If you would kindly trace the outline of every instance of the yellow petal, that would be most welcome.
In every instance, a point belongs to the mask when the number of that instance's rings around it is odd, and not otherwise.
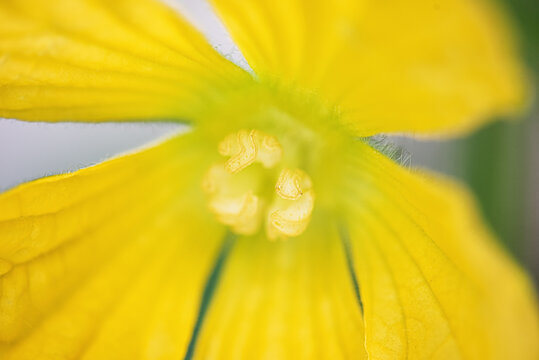
[[[422,0],[361,1],[353,0],[328,1],[318,0],[212,0],[216,8],[253,69],[262,77],[278,78],[319,94],[323,101],[340,106],[345,122],[350,125],[356,134],[365,136],[381,132],[437,133],[444,131],[455,132],[469,130],[494,116],[513,112],[522,106],[526,98],[523,72],[515,57],[513,43],[506,22],[490,0],[453,0],[437,2]]]
[[[342,245],[337,235],[337,231],[329,225],[324,227],[309,231],[300,237],[285,241],[270,242],[264,237],[237,239],[229,257],[214,298],[203,325],[194,353],[195,359],[332,359],[347,358],[360,359],[365,358],[363,324],[359,305]]]
[[[0,278],[0,359],[135,359],[177,359],[184,355],[195,323],[201,295],[206,278],[220,247],[222,232],[204,209],[199,181],[205,169],[196,165],[205,162],[204,155],[196,146],[200,142],[189,135],[174,138],[147,150],[117,158],[70,174],[50,177],[26,184],[0,195],[0,262],[3,266]]]
[[[46,3],[38,0],[5,0],[0,5],[0,117],[44,121],[103,121],[163,119],[192,120],[194,107],[219,86],[222,81],[243,72],[216,53],[196,30],[172,10],[155,0],[120,0],[116,1],[94,0],[63,0]]]
[[[349,235],[365,308],[366,347],[371,359],[429,359],[433,358],[454,359],[539,359],[539,322],[537,302],[528,278],[498,247],[492,236],[482,224],[469,193],[450,181],[410,172],[371,150],[365,148],[353,162],[354,184],[344,187],[350,213],[347,223],[350,229]]]

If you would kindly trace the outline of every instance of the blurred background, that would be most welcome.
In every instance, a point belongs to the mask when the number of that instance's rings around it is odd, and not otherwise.
[[[466,138],[456,140],[434,141],[417,140],[403,137],[388,138],[403,149],[409,157],[409,165],[426,167],[457,177],[470,185],[479,200],[483,214],[503,244],[515,258],[531,271],[539,285],[539,114],[538,97],[536,91],[534,103],[520,121],[507,122],[500,119]],[[25,181],[48,175],[66,172],[94,164],[115,155],[141,146],[173,132],[186,131],[185,127],[165,123],[131,124],[71,124],[26,123],[0,118],[0,192]],[[499,0],[511,15],[521,39],[523,55],[531,72],[536,90],[539,84],[537,73],[539,66],[539,0]],[[245,62],[215,17],[210,14],[208,4],[199,0],[166,0],[173,6],[178,8],[199,26],[215,47],[233,61],[245,66]]]

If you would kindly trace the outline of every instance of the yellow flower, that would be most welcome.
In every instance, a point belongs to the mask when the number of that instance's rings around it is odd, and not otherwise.
[[[353,358],[390,359],[539,359],[539,326],[536,301],[527,276],[501,251],[482,222],[467,191],[447,179],[402,167],[371,147],[363,138],[379,133],[463,133],[496,115],[513,113],[525,103],[524,76],[514,54],[503,18],[487,0],[364,0],[213,0],[214,6],[254,71],[248,73],[219,55],[191,25],[161,3],[151,0],[3,0],[0,4],[0,116],[32,121],[189,121],[193,130],[150,147],[73,173],[49,177],[18,186],[0,195],[0,359],[153,359],[212,358],[250,359]]]

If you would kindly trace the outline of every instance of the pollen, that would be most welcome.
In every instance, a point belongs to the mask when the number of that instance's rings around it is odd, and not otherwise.
[[[260,226],[262,208],[259,196],[254,194],[258,189],[257,179],[248,173],[244,173],[236,175],[231,174],[226,168],[224,164],[214,164],[208,171],[203,181],[202,186],[203,190],[210,196],[208,207],[216,216],[218,221],[230,227],[235,232],[240,234],[251,235],[257,232]]]
[[[264,134],[257,130],[241,130],[236,133],[228,135],[219,145],[218,149],[220,154],[229,157],[225,165],[227,170],[235,174],[255,162],[260,162],[265,168],[271,168],[281,160],[282,154],[282,148],[277,139],[273,136]]]
[[[311,214],[314,207],[314,193],[312,189],[312,182],[308,175],[299,169],[285,169],[281,171],[276,187],[276,192],[278,196],[271,207],[268,216],[266,228],[266,232],[269,239],[273,240],[277,239],[297,236],[304,232],[310,221]]]
[[[217,216],[219,221],[224,224],[229,225],[234,232],[244,234],[253,234],[258,230],[260,221],[260,214],[259,197],[253,194],[251,190],[245,194],[237,197],[225,198],[227,197],[219,197],[215,199],[210,203],[210,207]]]
[[[229,158],[210,167],[202,183],[202,187],[208,196],[208,208],[222,224],[229,226],[232,231],[239,234],[248,235],[257,234],[265,224],[267,239],[274,240],[298,236],[307,229],[314,206],[314,194],[312,181],[304,171],[296,168],[282,168],[280,164],[283,156],[283,147],[276,137],[257,130],[240,130],[225,137],[218,145],[218,153]],[[250,166],[259,162],[259,167]]]
[[[290,170],[292,169],[283,169],[280,174],[275,188],[277,193],[281,198],[291,200],[298,200],[303,194],[306,189],[310,189],[312,186],[310,178],[302,171],[298,169]]]

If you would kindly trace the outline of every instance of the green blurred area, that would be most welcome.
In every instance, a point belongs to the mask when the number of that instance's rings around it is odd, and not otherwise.
[[[534,223],[539,222],[538,215],[532,211],[536,208],[530,206],[539,196],[539,184],[535,184],[537,168],[532,165],[537,164],[539,147],[537,137],[539,133],[539,109],[536,95],[533,105],[519,122],[495,122],[469,137],[464,143],[464,177],[478,196],[484,215],[509,251],[526,266],[531,270],[536,280],[539,280],[539,234]],[[521,39],[521,46],[525,60],[531,72],[532,81],[536,91],[538,90],[537,71],[539,67],[539,0],[500,0],[512,17]]]
[[[526,207],[525,199],[527,191],[525,187],[526,172],[524,156],[526,156],[525,148],[522,143],[524,125],[496,122],[472,135],[464,144],[465,149],[463,158],[464,174],[465,179],[471,186],[480,201],[484,214],[509,250],[522,261],[524,253],[525,224],[526,218],[523,213]]]
[[[539,62],[539,1],[535,0],[501,0],[503,4],[512,16],[523,41],[523,47],[526,59],[533,69],[537,70]]]

